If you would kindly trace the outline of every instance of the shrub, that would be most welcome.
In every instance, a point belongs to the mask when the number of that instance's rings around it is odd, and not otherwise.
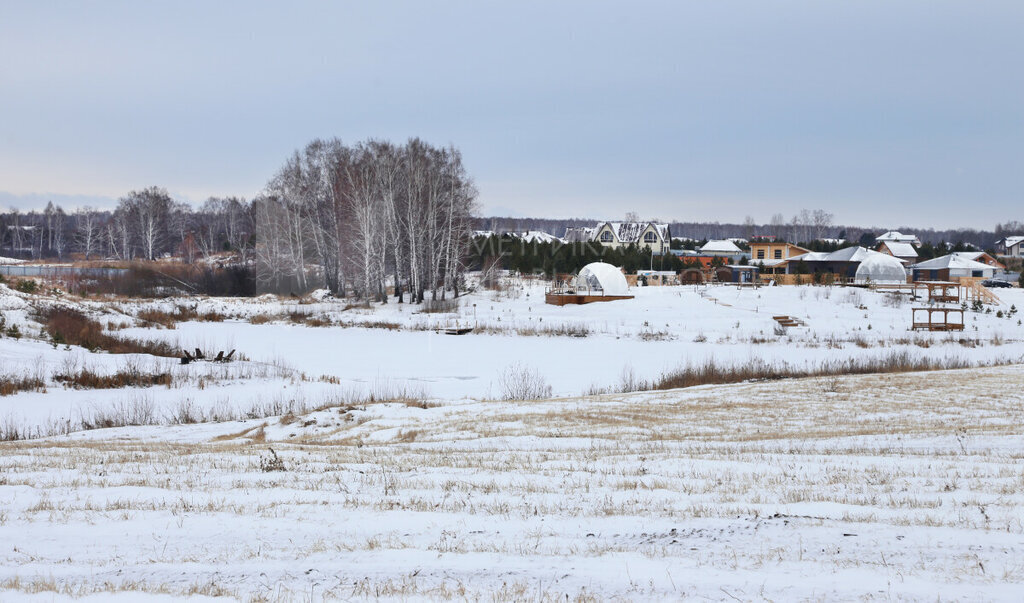
[[[172,375],[168,372],[148,373],[132,369],[122,369],[113,374],[107,375],[98,374],[87,368],[83,369],[75,373],[54,375],[54,380],[77,389],[115,389],[127,387],[147,387],[161,385],[169,387],[173,381]]]
[[[552,394],[552,388],[541,374],[536,370],[518,363],[516,363],[506,368],[499,376],[498,382],[501,389],[503,400],[532,400],[550,398]]]
[[[30,294],[35,294],[38,290],[38,285],[36,281],[31,279],[21,279],[16,283],[15,288],[17,291]]]
[[[0,375],[0,396],[5,396],[12,395],[21,391],[45,391],[45,382],[37,376],[29,375],[19,375],[7,374],[5,375]]]
[[[260,456],[259,463],[260,470],[264,472],[286,471],[283,461],[272,448],[268,448],[269,454]]]
[[[68,308],[52,308],[41,313],[39,319],[43,324],[45,330],[53,340],[59,339],[73,345],[78,345],[91,350],[105,350],[111,353],[122,354],[130,353],[147,354],[166,357],[178,357],[177,352],[169,343],[118,337],[105,333],[100,323],[90,319],[80,311]]]

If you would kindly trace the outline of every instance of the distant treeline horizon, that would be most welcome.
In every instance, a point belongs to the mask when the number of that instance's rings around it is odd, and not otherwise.
[[[865,227],[852,225],[832,224],[828,214],[804,211],[788,220],[781,220],[778,213],[770,223],[758,223],[749,219],[743,223],[697,222],[685,222],[637,219],[633,216],[617,219],[563,218],[559,219],[497,216],[473,218],[474,230],[513,232],[539,231],[561,237],[569,227],[593,226],[605,222],[651,221],[669,224],[672,237],[697,240],[740,238],[748,239],[758,235],[774,236],[778,239],[796,243],[822,238],[841,239],[864,245],[873,244],[875,237],[891,230],[916,236],[924,243],[969,243],[981,249],[993,249],[998,241],[1008,236],[1024,235],[1024,224],[1017,221],[996,224],[992,230],[922,228],[909,225]],[[819,219],[815,222],[815,213]]]

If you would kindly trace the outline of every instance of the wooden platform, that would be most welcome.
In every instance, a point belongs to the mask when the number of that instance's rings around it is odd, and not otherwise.
[[[925,308],[912,308],[912,330],[918,330],[937,331],[941,332],[948,331],[964,331],[964,317],[963,310],[959,308],[931,307]],[[919,319],[919,315],[926,315],[927,321]],[[959,322],[950,319],[952,314],[953,317],[959,317]],[[935,318],[937,314],[942,316],[941,320]]]
[[[805,322],[797,318],[785,315],[772,316],[774,320],[784,327],[798,327],[807,326]]]
[[[579,305],[597,302],[605,302],[621,300],[633,299],[635,296],[592,295],[565,293],[547,293],[545,296],[545,302],[552,305],[561,306],[573,304]]]

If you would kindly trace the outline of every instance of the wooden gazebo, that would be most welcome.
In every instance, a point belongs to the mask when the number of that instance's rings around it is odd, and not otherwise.
[[[912,308],[912,330],[941,331],[964,331],[964,311],[960,308],[934,307]],[[940,314],[942,316],[941,320],[937,318]],[[959,321],[955,320],[958,316]]]

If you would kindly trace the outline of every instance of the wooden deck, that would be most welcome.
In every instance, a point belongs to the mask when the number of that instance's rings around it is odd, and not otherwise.
[[[545,297],[546,304],[561,306],[573,304],[579,305],[597,302],[604,302],[631,299],[635,296],[592,295],[567,293],[547,293]]]

